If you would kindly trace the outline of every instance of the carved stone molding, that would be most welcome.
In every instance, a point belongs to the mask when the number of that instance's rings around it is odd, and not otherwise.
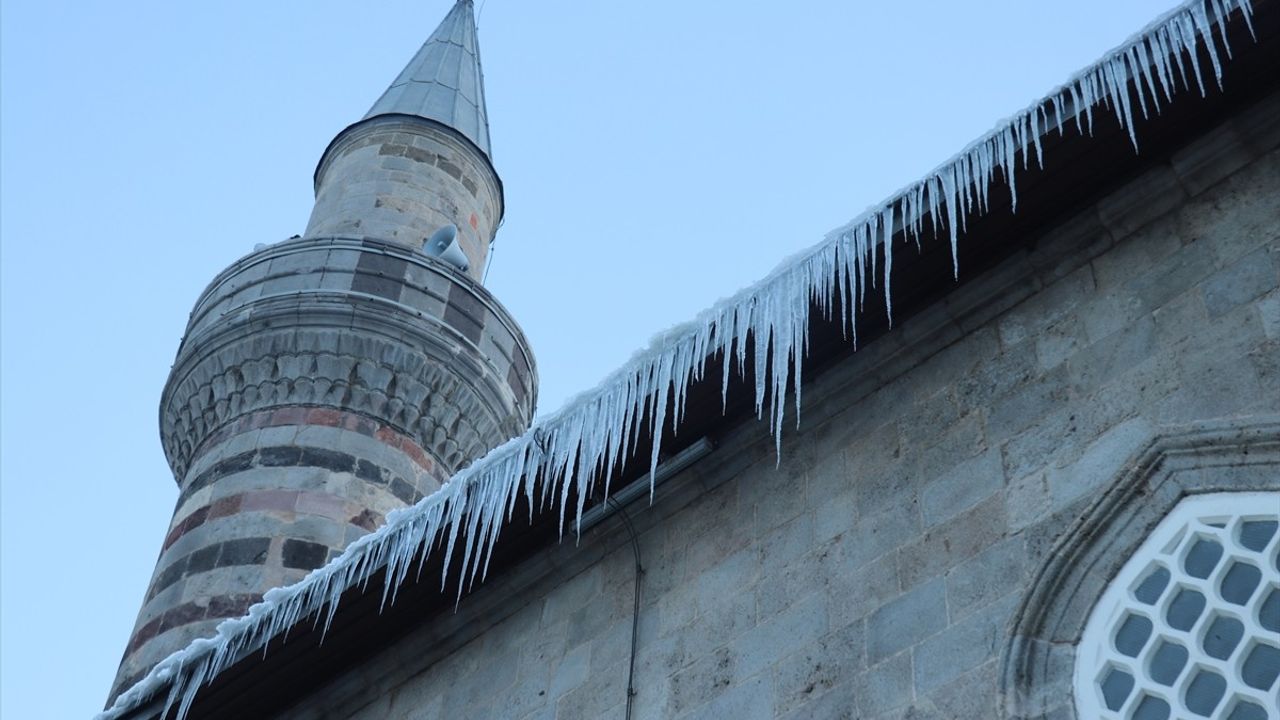
[[[179,480],[208,435],[247,413],[283,406],[328,407],[366,415],[415,439],[449,473],[526,428],[533,414],[537,379],[526,340],[501,306],[469,279],[418,253],[370,241],[323,239],[283,243],[245,258],[220,275],[198,301],[161,400],[161,435],[170,464]]]
[[[1280,417],[1255,417],[1205,424],[1157,436],[1058,538],[1015,614],[1010,635],[1002,656],[1000,717],[1008,719],[1074,717],[1072,691],[1075,649],[1091,610],[1112,579],[1152,530],[1185,496],[1203,493],[1280,489]]]

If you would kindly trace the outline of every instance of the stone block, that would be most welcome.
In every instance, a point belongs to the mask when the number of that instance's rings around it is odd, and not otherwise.
[[[909,380],[903,383],[913,399],[922,400],[949,389],[957,378],[969,375],[979,363],[988,361],[999,356],[1001,351],[1001,339],[992,329],[980,329],[944,346],[920,359],[917,365],[911,369]],[[902,395],[898,392],[897,397],[900,404]]]
[[[855,623],[824,637],[777,662],[771,669],[775,700],[774,717],[782,716],[800,707],[825,693],[865,668],[864,647],[865,643],[863,623]]]
[[[1034,341],[1036,355],[1039,368],[1045,371],[1053,369],[1076,353],[1086,341],[1086,335],[1083,324],[1077,316],[1068,316],[1045,329]]]
[[[590,568],[554,589],[544,600],[541,622],[544,625],[553,625],[558,621],[566,619],[585,605],[598,593],[600,585],[600,570],[598,566]]]
[[[1183,225],[1177,216],[1160,217],[1134,232],[1117,235],[1115,245],[1090,263],[1097,293],[1109,293],[1129,285],[1140,273],[1134,273],[1135,268],[1148,270],[1180,250],[1185,245]]]
[[[869,664],[877,664],[947,627],[945,585],[941,579],[934,579],[907,592],[876,610],[867,620],[867,659]]]
[[[607,717],[606,713],[612,710],[620,698],[625,698],[627,671],[626,663],[592,675],[591,682],[585,683],[561,696],[556,703],[556,720],[598,720]],[[479,717],[492,717],[492,710],[489,715],[483,715]]]
[[[821,544],[852,529],[857,519],[856,495],[850,490],[826,497],[820,502],[815,502],[813,525],[814,539],[815,543]]]
[[[726,597],[754,586],[761,573],[760,555],[757,548],[746,548],[730,555],[720,562],[686,579],[696,588],[696,597],[700,607],[712,607]]]
[[[865,565],[852,572],[832,573],[826,589],[830,611],[831,626],[838,628],[860,621],[901,593],[896,554],[887,554],[878,559]]]
[[[906,447],[919,447],[934,443],[956,424],[968,410],[962,411],[949,386],[931,396],[923,398],[909,406],[901,418],[897,420],[902,445]]]
[[[1060,452],[1054,453],[1051,464],[1060,464],[1078,455],[1082,446],[1112,427],[1145,412],[1164,398],[1180,389],[1177,354],[1159,350],[1146,359],[1123,373],[1073,405],[1075,432],[1071,442],[1064,444]]]
[[[824,693],[817,694],[785,715],[780,716],[780,720],[858,720],[863,717],[858,711],[856,690],[854,680],[850,677]]]
[[[1117,191],[1110,194],[1099,201],[1098,208],[1099,218],[1114,236],[1122,237],[1136,231],[1145,225],[1177,208],[1187,197],[1176,176],[1168,165],[1160,165],[1147,171]]]
[[[751,536],[748,528],[740,524],[722,525],[719,532],[711,532],[682,550],[673,550],[673,554],[681,555],[680,561],[683,566],[683,575],[685,582],[718,568],[714,571],[718,574],[731,570],[740,570],[748,566],[758,570],[757,555],[751,548]],[[738,580],[748,580],[744,576]]]
[[[972,507],[1004,486],[1004,477],[1000,450],[989,449],[976,457],[961,462],[947,469],[943,474],[928,482],[922,489],[920,506],[925,527],[932,527]]]
[[[624,615],[629,616],[632,606],[630,594],[626,598],[601,594],[596,596],[584,606],[568,616],[568,642],[573,643],[584,640],[591,640],[603,633]]]
[[[971,371],[963,373],[952,380],[956,399],[963,417],[972,417],[976,415],[975,411],[987,409],[1001,397],[1024,387],[1042,373],[1034,351],[1034,343],[1025,343],[1010,348],[990,360],[981,362]]]
[[[758,498],[755,504],[755,534],[759,536],[780,525],[787,522],[803,512],[807,506],[806,482],[801,477],[792,479],[783,486]],[[782,472],[775,472],[774,479],[782,479]],[[782,470],[788,465],[784,460]]]
[[[1280,239],[1280,225],[1274,221],[1280,214],[1280,188],[1276,187],[1273,178],[1280,174],[1280,152],[1272,152],[1256,161],[1186,205],[1177,213],[1181,232],[1189,241],[1206,241],[1217,267],[1222,267],[1261,247],[1275,246]]]
[[[1263,331],[1266,337],[1271,340],[1280,340],[1280,290],[1270,293],[1258,302],[1258,307]]]
[[[1197,369],[1214,358],[1242,357],[1266,340],[1260,309],[1257,303],[1245,303],[1201,326],[1192,339],[1171,349],[1181,370],[1188,371]]]
[[[1243,357],[1227,355],[1215,361],[1214,353],[1180,357],[1181,377],[1179,391],[1166,396],[1156,403],[1151,413],[1153,419],[1163,424],[1180,424],[1240,413],[1249,410],[1275,410],[1274,390],[1269,393],[1264,390],[1256,369],[1247,353]]]
[[[1260,154],[1273,151],[1280,146],[1280,94],[1273,93],[1242,111],[1230,121],[1237,129],[1243,142],[1250,146],[1254,151]]]
[[[1086,265],[1073,270],[1066,276],[1052,283],[1001,317],[997,324],[1001,345],[1007,349],[1039,336],[1047,328],[1069,316],[1077,305],[1092,296],[1096,289],[1092,269]]]
[[[1078,312],[1086,343],[1092,343],[1122,330],[1151,312],[1129,288],[1117,288],[1098,295],[1089,301],[1081,305]]]
[[[1094,342],[1071,358],[1067,369],[1073,391],[1079,395],[1088,395],[1155,353],[1157,346],[1154,320],[1148,316],[1121,330]],[[1065,403],[1067,397],[1057,398],[1058,402]]]
[[[940,470],[981,454],[987,447],[984,422],[981,413],[972,412],[965,415],[946,431],[931,442],[917,448],[904,447],[900,457],[918,482],[934,477]]]
[[[923,641],[913,652],[915,689],[918,696],[930,693],[953,681],[963,674],[995,659],[999,654],[1009,617],[1017,603],[1019,594],[1015,591],[1005,595],[1005,599],[949,627],[944,631]],[[1005,588],[1011,589],[1017,586],[1010,582]]]
[[[762,568],[784,567],[811,550],[814,544],[813,514],[804,513],[771,530],[754,545],[759,557],[758,562]]]
[[[873,666],[853,679],[854,691],[859,717],[872,717],[905,705],[911,701],[913,684],[910,652],[904,652]]]
[[[928,699],[942,718],[959,719],[997,718],[998,691],[996,675],[999,661],[992,661],[959,676],[954,680],[931,693]]]
[[[703,706],[724,693],[734,684],[736,656],[730,647],[722,647],[705,655],[700,659],[687,667],[672,674],[668,682],[667,705],[665,713],[667,717],[676,717]]]
[[[968,282],[950,293],[943,302],[955,323],[963,332],[970,333],[986,326],[1020,303],[1041,290],[1043,281],[1030,263],[1027,254],[1020,252],[1000,263],[996,268],[988,270],[973,282]]]
[[[1001,445],[1005,477],[1019,479],[1041,470],[1069,451],[1080,435],[1083,411],[1080,407],[1064,406],[1039,418],[1036,423],[1005,441]]]
[[[1200,332],[1208,320],[1208,314],[1203,302],[1202,295],[1198,288],[1192,288],[1175,297],[1153,311],[1152,318],[1155,324],[1156,341],[1161,348],[1165,348],[1192,340],[1194,335]]]
[[[774,693],[772,684],[767,676],[761,675],[736,684],[722,693],[689,716],[699,718],[732,718],[736,720],[769,720],[773,719]]]
[[[1198,195],[1219,182],[1235,173],[1253,160],[1255,153],[1245,142],[1233,125],[1228,123],[1220,126],[1193,141],[1171,156],[1171,165],[1180,182],[1191,196]]]
[[[758,594],[763,592],[764,584],[760,583],[752,593],[752,588],[742,588],[728,595],[718,598],[714,605],[701,606],[699,616],[688,626],[679,630],[691,648],[712,649],[728,644],[756,626],[758,617],[772,617],[786,609],[790,603],[779,603],[765,610],[757,609],[762,604],[757,600]],[[793,593],[789,597],[792,602],[803,597]]]
[[[990,547],[952,569],[946,575],[947,604],[950,621],[954,623],[1024,585],[1026,572],[1025,543],[1021,536],[1012,536]]]
[[[850,572],[903,546],[920,534],[922,526],[914,495],[891,499],[902,504],[897,507],[891,507],[873,515],[865,516],[838,542],[838,562],[840,566]]]
[[[590,641],[590,661],[591,667],[603,671],[618,664],[629,661],[631,644],[632,618],[628,616],[620,618]]]
[[[305,570],[309,570],[322,566],[327,559],[329,547],[323,544],[291,539],[286,539],[282,547],[282,563],[285,568],[293,568]]]
[[[1050,229],[1042,238],[1038,239],[1028,257],[1029,262],[1040,274],[1046,283],[1065,277],[1107,250],[1113,243],[1112,236],[1102,223],[1095,208],[1088,208]]]
[[[887,508],[892,507],[904,488],[910,488],[913,483],[909,469],[902,461],[896,424],[882,425],[866,436],[864,441],[847,450],[849,480],[855,493],[857,511],[860,517],[874,515]]]
[[[589,643],[581,643],[559,658],[547,658],[548,663],[553,669],[549,685],[547,690],[554,701],[566,693],[579,687],[589,677],[591,650]]]
[[[1049,469],[1047,477],[1052,500],[1050,511],[1055,512],[1112,481],[1127,465],[1130,458],[1150,441],[1155,430],[1147,419],[1139,417],[1127,421],[1109,430],[1085,447],[1078,459],[1065,466]]]
[[[1280,389],[1280,341],[1271,341],[1260,346],[1248,355],[1261,387],[1266,391],[1272,392],[1276,389]],[[1269,388],[1273,390],[1265,390]]]
[[[661,631],[663,635],[674,633],[685,632],[692,626],[700,611],[698,598],[700,589],[693,583],[680,582],[656,598],[655,604],[661,619]],[[649,589],[646,595],[653,594],[653,590]]]
[[[1011,389],[996,400],[989,408],[986,414],[986,435],[988,442],[999,443],[1022,432],[1040,422],[1042,418],[1067,403],[1070,397],[1069,363],[1057,367]]]
[[[1010,483],[1005,493],[1009,528],[1015,532],[1039,521],[1051,508],[1051,496],[1045,472],[1034,472]]]
[[[1004,536],[1007,525],[1003,494],[997,494],[973,508],[926,532],[920,539],[902,547],[898,553],[899,576],[904,589],[909,589],[938,576],[951,567],[974,555]]]
[[[789,654],[817,640],[829,631],[827,597],[820,593],[814,593],[770,618],[759,618],[759,624],[748,630],[727,646],[736,662],[734,677],[736,681],[743,681],[763,671],[778,658]]]
[[[1280,280],[1267,248],[1260,248],[1207,278],[1202,285],[1204,303],[1210,318],[1216,318],[1260,297],[1276,288]]]

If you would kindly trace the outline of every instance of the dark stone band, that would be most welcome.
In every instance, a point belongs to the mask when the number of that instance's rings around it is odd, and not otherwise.
[[[148,602],[165,589],[182,579],[217,568],[224,567],[254,565],[264,565],[267,560],[271,538],[260,537],[236,539],[213,544],[187,554],[170,564],[158,574],[144,602]]]
[[[246,614],[250,606],[261,601],[262,595],[245,592],[244,594],[231,594],[210,598],[206,605],[187,603],[174,607],[140,627],[134,634],[125,653],[126,657],[134,652],[144,644],[162,633],[174,628],[205,620],[211,620],[240,617]]]
[[[383,487],[407,505],[415,504],[423,496],[413,483],[395,473],[368,460],[344,452],[320,448],[278,446],[254,449],[220,460],[191,480],[181,492],[177,504],[179,508],[196,493],[223,478],[257,468],[300,467],[315,467],[338,473],[349,473],[370,484]],[[165,549],[188,530],[212,518],[196,517],[201,511],[212,512],[213,505],[192,512],[189,516],[171,530],[164,544]],[[188,527],[182,527],[188,522],[193,523]]]

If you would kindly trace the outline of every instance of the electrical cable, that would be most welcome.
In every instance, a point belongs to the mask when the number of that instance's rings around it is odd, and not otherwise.
[[[633,711],[633,702],[636,692],[634,685],[635,662],[637,654],[638,630],[641,596],[641,581],[644,573],[637,536],[629,516],[620,503],[611,496],[607,501],[620,516],[629,534],[633,550],[635,563],[635,588],[633,606],[633,620],[632,624],[630,658],[628,674],[625,719],[631,720]]]

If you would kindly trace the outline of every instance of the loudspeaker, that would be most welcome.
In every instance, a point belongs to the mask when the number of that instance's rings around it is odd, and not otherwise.
[[[450,223],[435,231],[425,242],[423,248],[424,253],[432,257],[438,258],[450,264],[464,272],[469,269],[469,262],[457,241],[458,230],[455,224]]]

